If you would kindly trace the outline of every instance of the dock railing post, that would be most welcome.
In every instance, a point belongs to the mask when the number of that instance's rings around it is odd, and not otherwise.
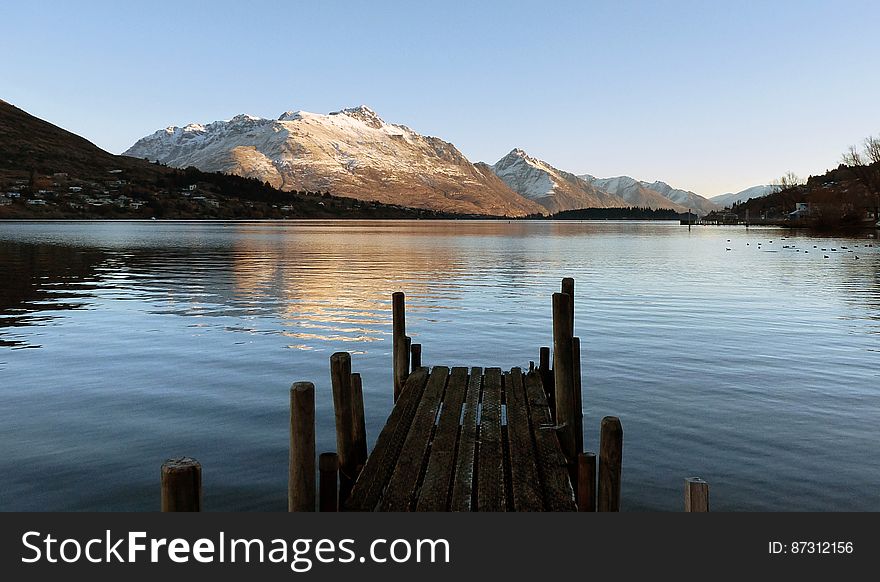
[[[623,431],[619,418],[610,416],[602,418],[600,434],[600,451],[598,473],[598,496],[597,509],[601,512],[615,512],[620,510],[622,453],[623,441]]]
[[[685,478],[685,484],[684,507],[685,512],[709,512],[709,484],[704,480],[698,477]]]
[[[202,489],[201,466],[197,460],[189,457],[180,457],[167,460],[161,467],[161,512],[198,512],[202,510]]]
[[[359,373],[352,373],[351,378],[352,400],[352,411],[353,447],[355,458],[354,462],[356,471],[355,480],[361,469],[366,463],[368,455],[365,422],[364,399],[363,395],[362,380]]]
[[[332,452],[325,452],[320,455],[319,460],[319,512],[334,512],[338,511],[338,493],[337,489],[338,467],[338,459],[336,453]]]
[[[290,389],[290,433],[288,489],[288,512],[315,512],[315,496],[316,492],[315,475],[315,388],[312,382],[295,382]]]
[[[567,461],[572,486],[576,491],[577,475],[577,454],[578,456],[576,433],[577,423],[575,417],[576,407],[575,386],[573,372],[572,322],[571,317],[571,296],[564,293],[553,293],[553,369],[555,396],[557,433],[561,447]]]
[[[349,495],[355,479],[357,467],[354,445],[353,410],[351,360],[350,354],[346,352],[337,352],[330,357],[331,381],[334,405],[337,451],[339,466],[339,507],[342,508]]]
[[[392,316],[393,320],[392,333],[393,397],[396,402],[403,388],[409,369],[409,355],[406,341],[405,310],[405,296],[403,292],[394,292],[392,296]]]
[[[596,512],[596,457],[595,453],[589,452],[578,454],[578,479],[577,500],[578,511],[587,512]]]

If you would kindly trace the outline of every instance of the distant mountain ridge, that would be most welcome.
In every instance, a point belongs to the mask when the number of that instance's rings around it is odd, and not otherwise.
[[[471,162],[451,143],[432,136],[424,136],[404,125],[386,122],[370,108],[364,105],[325,114],[289,110],[273,120],[242,114],[225,121],[164,128],[137,141],[125,154],[181,168],[192,166],[204,171],[224,172],[254,178],[284,190],[328,191],[337,195],[404,206],[461,213],[521,216],[586,208],[639,207],[706,214],[725,205],[727,199],[712,200],[661,181],[645,181],[626,176],[599,178],[588,174],[574,175],[516,148],[492,165]]]
[[[722,194],[711,198],[710,200],[722,208],[729,207],[738,202],[743,202],[753,198],[760,198],[771,194],[774,190],[773,185],[758,185],[746,189],[739,192]]]
[[[526,198],[535,201],[551,213],[588,207],[601,208],[627,206],[626,201],[601,189],[573,174],[558,169],[541,160],[531,157],[518,147],[491,166],[492,171],[512,189]]]
[[[472,163],[452,144],[436,137],[424,136],[403,125],[387,123],[368,107],[362,106],[325,114],[289,110],[274,120],[239,114],[228,121],[165,128],[137,141],[125,154],[178,167],[194,166],[204,171],[221,171],[259,179],[283,190],[330,191],[338,195],[412,207],[463,213],[521,216],[546,212],[543,207],[513,191],[490,170]]]

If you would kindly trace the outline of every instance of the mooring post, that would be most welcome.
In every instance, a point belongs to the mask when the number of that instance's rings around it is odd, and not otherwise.
[[[409,356],[406,343],[405,316],[405,296],[403,292],[395,292],[392,296],[392,309],[393,327],[392,331],[393,397],[396,402],[403,388],[409,368]]]
[[[555,394],[557,435],[568,465],[571,482],[576,491],[577,475],[577,458],[578,452],[576,434],[577,423],[575,418],[576,402],[573,368],[572,325],[570,305],[571,301],[570,295],[563,293],[553,293],[553,370]]]
[[[368,455],[365,422],[364,401],[361,377],[359,373],[352,373],[351,378],[352,400],[352,426],[353,432],[352,436],[355,459],[355,481],[361,469],[366,463]]]
[[[581,369],[581,360],[580,337],[572,337],[572,353],[575,405],[574,417],[576,424],[575,436],[576,442],[576,447],[579,454],[584,452],[583,419],[583,403]]]
[[[413,372],[422,366],[422,345],[418,343],[413,343],[411,346],[411,370]]]
[[[337,489],[338,467],[338,459],[336,453],[332,452],[325,452],[320,455],[319,460],[319,512],[334,512],[338,511],[338,494]]]
[[[539,370],[541,379],[548,402],[552,419],[556,419],[555,404],[555,390],[553,384],[553,374],[550,362],[551,351],[550,347],[541,347],[539,355]]]
[[[201,464],[196,460],[189,457],[178,457],[166,461],[161,467],[161,512],[199,512],[202,508],[202,491]]]
[[[684,508],[685,512],[709,512],[709,484],[701,478],[697,477],[685,478],[685,487]]]
[[[623,431],[619,418],[608,416],[602,419],[600,434],[600,451],[598,473],[598,498],[597,507],[599,512],[615,512],[620,510],[621,476],[623,437]]]
[[[330,357],[331,381],[334,405],[337,449],[339,465],[339,507],[341,508],[347,499],[356,477],[356,456],[354,446],[353,409],[351,379],[351,355],[346,352],[337,352]]]
[[[586,452],[578,455],[578,478],[577,501],[578,511],[589,512],[596,512],[596,455],[592,452]]]
[[[571,299],[570,306],[570,316],[572,323],[572,333],[574,333],[574,323],[575,301],[574,287],[575,283],[574,279],[568,277],[562,279],[561,292],[569,295]]]
[[[288,489],[288,512],[315,512],[315,388],[312,382],[295,382],[290,389],[290,433]]]

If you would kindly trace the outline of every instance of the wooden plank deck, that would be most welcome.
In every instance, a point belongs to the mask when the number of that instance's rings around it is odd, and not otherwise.
[[[437,366],[432,369],[418,368],[407,378],[400,395],[346,503],[348,511],[576,511],[575,499],[564,457],[552,423],[546,394],[538,370],[524,374],[518,367],[504,374],[500,368],[450,368]]]

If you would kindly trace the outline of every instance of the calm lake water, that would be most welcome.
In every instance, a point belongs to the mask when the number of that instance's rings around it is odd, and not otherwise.
[[[371,446],[391,407],[390,296],[397,289],[408,293],[408,333],[423,346],[426,364],[526,366],[551,339],[551,296],[564,276],[576,277],[576,332],[582,339],[586,447],[596,451],[600,417],[617,414],[624,426],[623,506],[625,510],[680,510],[683,478],[697,474],[711,482],[713,510],[880,510],[880,251],[874,238],[824,238],[782,230],[735,227],[682,227],[672,223],[570,222],[259,222],[255,223],[113,222],[0,223],[0,510],[157,510],[159,465],[169,456],[192,455],[203,463],[207,510],[286,510],[288,386],[298,379],[317,383],[318,450],[335,450],[328,358],[334,351],[352,351],[354,370],[362,373]]]

